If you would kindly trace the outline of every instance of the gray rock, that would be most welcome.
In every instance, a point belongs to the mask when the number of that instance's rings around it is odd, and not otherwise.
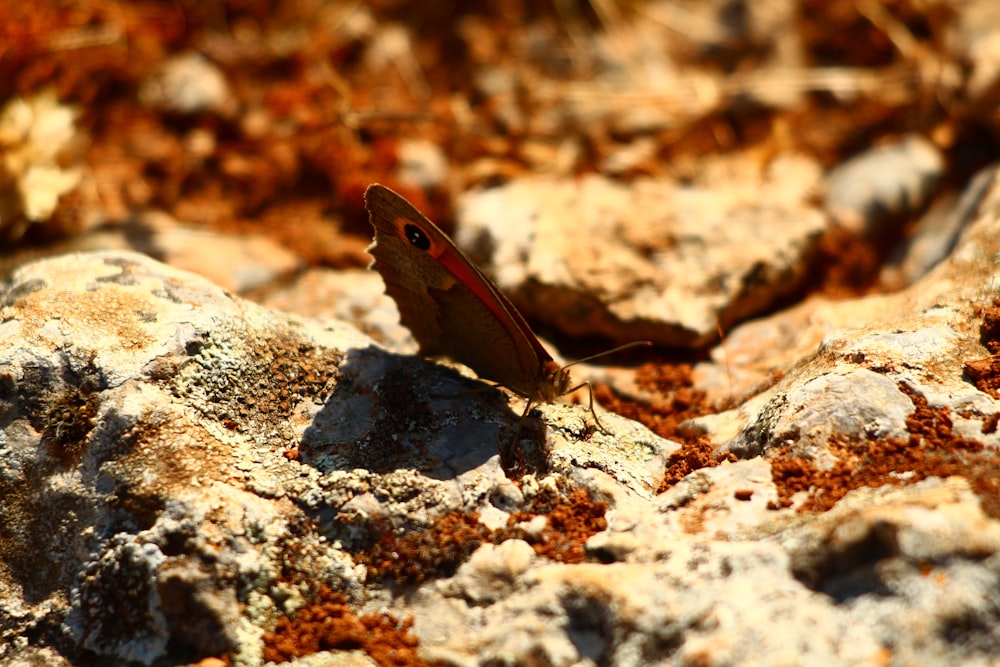
[[[902,437],[906,434],[905,419],[913,411],[913,404],[899,389],[896,383],[882,375],[863,368],[859,368],[840,373],[822,374],[795,385],[789,392],[777,392],[771,400],[758,411],[755,419],[735,441],[730,444],[730,449],[742,457],[759,456],[770,446],[792,443],[805,453],[810,453],[814,442],[825,444],[834,434],[851,438],[880,437]]]
[[[270,238],[252,233],[245,233],[238,235],[224,234],[181,222],[162,212],[146,212],[132,217],[121,225],[93,231],[75,238],[71,242],[73,251],[130,250],[148,255],[174,267],[198,273],[225,289],[240,294],[267,286],[302,268],[304,262],[292,252]]]
[[[102,661],[154,665],[226,654],[240,665],[261,664],[262,636],[279,615],[295,611],[321,582],[359,601],[378,597],[380,588],[365,584],[365,567],[354,559],[366,526],[427,526],[446,512],[481,513],[497,527],[525,501],[501,471],[497,452],[514,433],[518,418],[501,393],[439,365],[383,352],[349,325],[296,318],[238,300],[206,280],[130,253],[74,254],[30,264],[18,270],[0,298],[0,634],[0,659],[30,656],[28,635],[74,662],[83,650]],[[589,415],[583,406],[543,406],[543,433],[528,428],[531,443],[550,456],[557,477],[590,484],[609,501],[652,498],[672,444],[621,418],[608,417],[618,437],[599,434],[587,441]],[[490,597],[485,588],[469,583],[468,595]],[[492,566],[469,565],[480,579]],[[530,564],[531,558],[511,570],[511,578]]]
[[[929,210],[916,223],[909,237],[896,250],[881,271],[880,281],[888,289],[900,289],[914,283],[947,257],[958,242],[963,231],[974,219],[979,206],[995,180],[997,167],[993,165],[984,169],[973,178],[960,196],[947,196],[933,203]]]
[[[872,148],[836,166],[827,176],[825,205],[830,214],[840,226],[859,236],[869,237],[884,234],[886,223],[898,222],[903,215],[919,210],[927,203],[943,176],[945,164],[942,153],[934,144],[920,136],[910,136],[898,142]]]

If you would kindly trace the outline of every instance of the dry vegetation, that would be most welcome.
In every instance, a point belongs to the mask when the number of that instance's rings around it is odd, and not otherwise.
[[[163,209],[186,222],[232,231],[261,230],[316,264],[360,264],[365,232],[359,193],[372,180],[393,184],[447,224],[449,193],[477,183],[497,182],[528,171],[571,175],[600,170],[626,179],[643,173],[683,176],[703,153],[754,149],[762,159],[788,148],[806,152],[831,165],[887,136],[921,132],[949,151],[949,177],[959,182],[995,152],[997,88],[983,71],[969,72],[968,52],[955,52],[959,3],[862,0],[793,3],[577,2],[538,3],[504,0],[485,3],[225,2],[122,3],[109,0],[13,4],[0,15],[0,136],[5,168],[0,178],[0,227],[9,253],[98,225],[118,224],[139,209]],[[426,188],[399,179],[414,151],[426,150],[426,141],[446,159],[444,174],[420,174]],[[198,82],[184,88],[185,75]]]

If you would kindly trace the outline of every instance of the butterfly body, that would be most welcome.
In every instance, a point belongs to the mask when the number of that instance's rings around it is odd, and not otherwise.
[[[561,368],[539,342],[513,304],[448,236],[402,197],[384,186],[373,184],[365,191],[365,200],[375,232],[374,241],[368,250],[374,258],[372,266],[383,276],[387,292],[399,308],[401,321],[413,334],[424,356],[446,355],[469,366],[481,377],[491,380],[534,402],[548,402],[565,393],[571,384],[568,371]]]
[[[446,355],[469,366],[481,377],[496,382],[527,399],[522,418],[527,415],[532,403],[549,402],[590,384],[573,385],[567,366],[560,366],[543,347],[515,306],[466,254],[443,232],[403,197],[379,184],[372,184],[365,191],[365,202],[374,231],[374,240],[368,251],[373,257],[372,267],[383,276],[387,294],[397,303],[401,321],[411,332],[419,344],[421,354],[428,356]],[[603,354],[638,345],[652,345],[647,340],[615,348]],[[599,429],[606,431],[594,411],[591,392],[590,410]]]

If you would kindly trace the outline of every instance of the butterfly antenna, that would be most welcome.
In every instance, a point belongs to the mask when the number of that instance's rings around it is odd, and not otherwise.
[[[640,346],[651,346],[655,343],[651,341],[635,341],[580,359],[571,362],[562,367],[563,370],[567,369],[575,365],[586,362],[627,349]]]
[[[640,346],[653,346],[653,341],[636,341],[607,350],[600,353],[579,359],[567,364],[560,369],[561,372],[575,365],[618,352],[627,349]],[[589,409],[599,430],[608,435],[612,435],[612,432],[605,427],[599,419],[594,408],[593,388],[589,380],[569,389],[566,393],[571,393],[586,386],[589,394]]]

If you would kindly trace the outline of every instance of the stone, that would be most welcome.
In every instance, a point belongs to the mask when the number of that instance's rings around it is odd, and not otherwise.
[[[524,313],[564,333],[577,336],[603,336],[621,343],[644,340],[677,347],[702,347],[717,336],[718,328],[760,312],[796,289],[806,277],[806,262],[824,228],[824,219],[807,201],[818,183],[819,167],[802,157],[786,156],[761,169],[749,156],[718,158],[692,183],[641,178],[628,185],[593,175],[573,181],[543,177],[526,177],[496,188],[466,192],[459,198],[456,241],[479,262]]]
[[[494,531],[527,502],[524,493],[512,494],[498,454],[517,430],[520,399],[511,406],[501,392],[440,365],[383,351],[352,326],[332,320],[308,320],[244,302],[204,279],[132,252],[70,254],[22,266],[2,291],[0,325],[0,640],[0,658],[33,655],[22,638],[29,633],[74,663],[84,653],[102,661],[150,665],[228,655],[235,665],[260,665],[263,637],[279,616],[299,610],[321,582],[361,602],[382,589],[366,580],[377,563],[358,556],[370,535],[404,526],[428,528],[442,517],[492,512]],[[532,486],[534,494],[559,494],[556,478],[594,484],[605,498],[651,498],[662,476],[665,458],[676,446],[621,418],[609,417],[619,436],[594,435],[585,406],[543,406],[524,436],[543,461],[551,439],[553,466],[560,471]],[[532,564],[515,542],[497,551],[509,565],[489,565],[485,554],[469,566],[468,595],[490,597],[471,580],[514,578]]]
[[[874,147],[836,166],[826,178],[825,206],[839,225],[859,237],[876,237],[886,234],[886,226],[898,223],[902,216],[920,210],[929,200],[943,177],[945,161],[941,152],[934,144],[920,136],[913,135],[891,144]]]
[[[205,57],[194,51],[175,56],[165,63],[158,74],[143,82],[139,94],[144,103],[161,107],[179,113],[190,114],[208,111],[220,111],[231,107],[232,99],[228,84],[222,71]]]

